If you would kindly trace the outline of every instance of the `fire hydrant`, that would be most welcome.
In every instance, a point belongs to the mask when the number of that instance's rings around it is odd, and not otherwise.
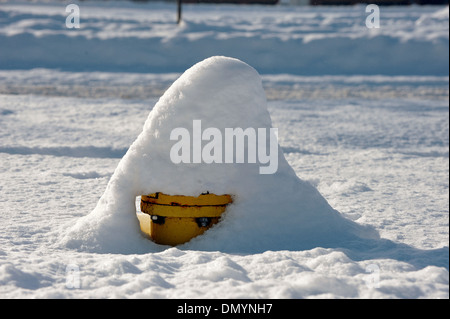
[[[141,230],[151,238],[155,243],[174,246],[182,244],[203,233],[219,221],[228,204],[232,203],[232,198],[229,194],[219,195],[209,193],[204,193],[198,196],[169,195],[158,192],[147,195],[142,195],[140,206],[143,214],[138,214]]]

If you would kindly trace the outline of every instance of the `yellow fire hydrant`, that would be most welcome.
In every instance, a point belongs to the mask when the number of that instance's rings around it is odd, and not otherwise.
[[[159,244],[175,246],[187,242],[193,238],[204,233],[205,231],[218,222],[227,205],[232,202],[232,198],[229,194],[219,195],[205,193],[198,196],[168,195],[159,192],[147,195],[142,195],[140,205],[142,214],[138,214],[141,230],[151,238],[155,242]]]

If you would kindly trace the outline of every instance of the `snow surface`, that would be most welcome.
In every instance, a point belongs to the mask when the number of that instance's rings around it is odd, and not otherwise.
[[[159,60],[163,73],[135,73],[134,65],[122,65],[118,54],[108,66],[81,56],[68,67],[61,46],[48,51],[50,66],[45,55],[22,51],[37,36],[43,49],[54,42],[53,33],[64,43],[78,30],[60,30],[53,22],[65,14],[59,3],[25,5],[1,4],[1,34],[16,44],[0,48],[0,203],[0,296],[4,298],[418,298],[448,298],[449,127],[448,64],[438,57],[448,55],[448,8],[434,7],[383,8],[386,23],[396,24],[396,28],[378,30],[391,39],[380,49],[385,59],[397,48],[391,46],[393,39],[424,41],[410,54],[425,61],[418,66],[407,59],[394,76],[378,61],[380,72],[356,71],[356,66],[364,67],[366,59],[359,51],[353,58],[354,68],[341,66],[353,36],[370,37],[352,30],[342,44],[336,69],[328,74],[318,68],[285,70],[283,59],[263,59],[255,52],[266,45],[263,34],[278,34],[294,45],[293,38],[321,33],[344,37],[341,30],[362,7],[320,8],[205,6],[186,6],[185,25],[195,24],[197,29],[173,34],[172,5],[116,3],[107,8],[102,4],[89,4],[91,22],[96,21],[98,29],[112,37],[134,38],[119,31],[146,21],[153,27],[166,27],[159,41],[182,41],[194,49],[200,39],[213,47],[236,36],[233,28],[248,28],[250,44],[234,48],[234,58],[247,51],[247,62],[262,75],[262,88],[255,70],[241,63],[234,70],[245,78],[245,84],[231,88],[246,99],[250,88],[260,96],[264,88],[268,103],[263,98],[247,99],[256,117],[232,115],[220,106],[234,101],[228,97],[203,95],[208,91],[183,86],[190,81],[212,86],[211,79],[226,79],[207,72],[195,77],[196,71],[182,77],[160,98],[185,69],[206,57],[207,51],[178,52],[172,69]],[[279,129],[280,154],[278,174],[260,177],[255,170],[236,167],[223,179],[167,178],[168,162],[148,152],[172,127],[189,124],[197,114],[218,127],[226,125],[271,125]],[[207,186],[240,194],[221,223],[194,241],[176,248],[159,246],[139,236],[137,219],[132,219],[138,194],[162,185],[168,190],[197,192]],[[189,116],[164,115],[181,107],[193,112],[193,102],[200,106]],[[18,51],[38,59],[28,65],[18,63]],[[152,159],[146,172],[130,169],[141,166],[143,153]],[[225,166],[214,169],[201,167],[213,176],[223,176]],[[104,39],[94,36],[92,44],[106,52]],[[127,50],[136,53],[142,48],[135,40]],[[116,22],[109,33],[106,27],[114,16]],[[434,51],[439,52],[434,61],[426,58]],[[313,53],[307,42],[298,47]],[[219,22],[228,30],[217,32]],[[223,116],[215,117],[208,105]],[[175,99],[177,90],[186,94]],[[240,106],[230,103],[232,110]],[[157,44],[155,50],[165,51]]]

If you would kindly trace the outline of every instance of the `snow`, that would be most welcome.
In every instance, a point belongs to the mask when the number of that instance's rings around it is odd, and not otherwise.
[[[145,123],[143,130],[120,162],[95,210],[68,232],[64,241],[68,247],[123,253],[156,250],[150,242],[141,237],[134,213],[136,198],[141,195],[159,192],[195,196],[208,191],[217,194],[232,194],[234,203],[227,208],[227,216],[221,224],[212,231],[189,242],[186,246],[190,249],[202,249],[232,252],[261,252],[267,250],[296,250],[324,246],[338,246],[349,240],[363,242],[363,238],[378,238],[373,232],[343,218],[333,210],[311,185],[299,179],[280,152],[274,154],[271,146],[270,155],[274,155],[276,164],[273,174],[261,174],[260,160],[256,163],[237,163],[237,148],[232,163],[186,163],[174,164],[171,153],[174,144],[171,133],[175,128],[185,128],[194,134],[193,121],[200,121],[205,128],[216,128],[222,132],[229,128],[257,128],[270,129],[271,122],[260,77],[254,69],[239,60],[223,57],[211,57],[197,64],[185,72],[166,92],[156,104]],[[265,143],[274,143],[266,131]],[[194,140],[187,149],[194,152]],[[279,146],[275,140],[275,150]]]
[[[2,46],[0,50],[0,210],[0,295],[4,298],[448,298],[448,164],[449,145],[448,68],[448,7],[382,7],[380,30],[357,29],[364,24],[364,7],[289,7],[185,6],[185,24],[178,29],[173,23],[174,5],[159,3],[140,5],[125,2],[80,4],[82,29],[74,31],[55,26],[65,22],[64,6],[59,3],[7,4],[0,4]],[[171,147],[163,142],[174,127],[192,128],[192,119],[202,119],[202,127],[278,127],[279,151],[277,174],[260,176],[257,164],[175,165],[167,157]],[[156,190],[194,194],[208,188],[237,195],[224,220],[201,237],[175,248],[157,245],[141,236],[135,214],[138,195]],[[329,73],[313,62],[319,52],[310,44],[323,38],[344,38],[337,52],[325,54],[335,59]],[[80,39],[80,48],[99,54],[98,59],[81,55],[67,63],[69,39],[76,34]],[[372,67],[367,65],[363,51],[369,39],[385,40]],[[408,50],[417,45],[395,70],[386,62],[391,54]],[[251,111],[247,115],[231,95],[211,94],[217,86],[235,92]],[[219,53],[245,61],[215,58],[208,68],[194,64]],[[119,39],[134,39],[126,50],[133,64],[125,64]],[[28,50],[38,38],[45,55]],[[161,43],[184,46],[187,50],[170,52]],[[267,38],[285,41],[279,52]],[[154,46],[154,51],[145,56],[144,42]],[[107,48],[119,50],[117,55],[107,58]],[[294,48],[299,60],[287,56]],[[237,41],[244,32],[247,45]],[[92,47],[82,43],[89,37]],[[323,40],[323,48],[334,43]],[[239,85],[229,83],[235,76]],[[142,32],[144,24],[152,30]]]
[[[80,5],[80,29],[69,29],[65,27],[66,16],[65,3],[59,4],[18,4],[14,2],[2,4],[0,67],[4,69],[55,68],[73,71],[127,71],[152,73],[183,72],[196,63],[211,56],[221,55],[234,57],[250,64],[261,73],[284,73],[304,75],[344,74],[427,75],[447,75],[449,67],[448,40],[448,9],[440,7],[382,8],[380,12],[381,26],[378,30],[366,28],[367,14],[363,5],[348,7],[331,7],[281,6],[273,7],[216,5],[183,5],[183,22],[181,26],[175,25],[176,13],[175,4],[157,3],[144,4],[121,2],[72,2]]]

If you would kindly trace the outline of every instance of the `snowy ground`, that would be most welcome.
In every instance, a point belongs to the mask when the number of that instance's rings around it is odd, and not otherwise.
[[[81,56],[71,64],[63,59],[66,53],[62,47],[51,48],[56,36],[64,44],[76,30],[59,30],[54,21],[66,14],[60,4],[17,5],[3,2],[0,6],[1,38],[0,73],[0,297],[5,298],[449,298],[449,146],[448,7],[385,8],[385,24],[394,25],[391,30],[379,29],[385,45],[380,51],[385,54],[373,63],[379,74],[369,67],[361,53],[365,45],[358,46],[352,39],[369,37],[364,30],[356,31],[357,22],[350,29],[347,18],[364,12],[364,8],[240,8],[229,6],[222,12],[214,6],[187,7],[185,29],[173,35],[173,5],[157,4],[136,8],[129,4],[118,4],[111,8],[93,4],[81,36],[94,39],[95,50],[82,44],[80,48],[107,56],[107,38],[116,49],[124,45],[117,39],[137,37],[132,28],[148,21],[153,28],[144,42],[159,41],[155,56],[167,58],[145,64],[146,73],[134,73],[135,65],[123,65],[120,53],[103,64]],[[288,161],[300,178],[313,184],[332,206],[346,217],[360,224],[372,225],[386,241],[385,250],[346,247],[235,253],[162,247],[145,253],[93,253],[72,250],[57,244],[58,238],[81,217],[93,210],[120,160],[140,132],[149,112],[167,87],[189,66],[216,52],[204,50],[163,57],[160,42],[213,45],[221,41],[236,41],[245,30],[254,41],[246,49],[233,42],[224,54],[242,58],[262,73],[273,125],[279,129],[280,143]],[[329,75],[311,65],[316,60],[313,56],[307,61],[312,69],[302,74],[302,64],[297,64],[288,75],[285,57],[274,61],[254,52],[260,49],[273,59],[274,53],[264,38],[285,38],[285,45],[292,49],[296,39],[315,35],[322,39],[325,34],[343,36],[342,53]],[[381,62],[389,56],[390,44],[396,43],[394,52],[409,52],[409,40],[417,46],[395,71]],[[351,45],[359,62],[348,68],[341,65]],[[48,49],[48,54],[33,53],[25,49],[42,40],[40,48]],[[436,60],[416,65],[417,59],[431,56],[437,51]],[[138,42],[127,51],[137,55],[143,53]],[[315,51],[307,42],[299,44],[299,49]],[[106,28],[113,16],[117,20],[109,33]],[[169,58],[179,62],[170,68],[166,64]],[[152,73],[152,63],[162,66]],[[36,58],[29,64],[21,64],[30,57]],[[334,46],[324,40],[320,47]],[[356,73],[358,65],[365,70]],[[143,56],[137,62],[148,60]]]

